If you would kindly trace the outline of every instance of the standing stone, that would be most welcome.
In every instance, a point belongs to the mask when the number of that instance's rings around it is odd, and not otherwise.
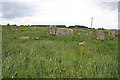
[[[71,29],[63,28],[56,28],[56,26],[52,25],[48,27],[51,29],[49,31],[51,35],[73,35],[74,33],[75,32]]]
[[[116,29],[114,29],[115,33],[115,35],[118,35],[118,33]]]
[[[36,30],[36,26],[35,25],[33,30]]]
[[[110,30],[108,33],[108,36],[110,36]]]
[[[118,32],[115,28],[114,31],[115,29],[115,34],[118,35]]]
[[[50,31],[49,29],[51,35],[55,35],[56,33],[56,26],[52,25],[49,26]]]
[[[11,28],[8,22],[6,29],[6,33],[8,34],[12,32]]]
[[[105,38],[105,33],[102,31],[97,31],[97,40],[104,40]]]
[[[116,31],[114,29],[112,32],[112,37],[115,37]]]
[[[18,26],[17,27],[16,25],[15,30],[18,31]]]

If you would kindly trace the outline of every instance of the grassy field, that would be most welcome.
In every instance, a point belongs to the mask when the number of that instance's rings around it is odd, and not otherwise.
[[[13,32],[10,34],[6,34],[6,26],[3,26],[2,29],[2,69],[3,77],[6,78],[118,78],[118,36],[117,34],[115,38],[109,37],[107,34],[106,36],[105,40],[96,40],[97,35],[96,34],[96,30],[93,30],[93,35],[85,35],[87,29],[76,29],[78,28],[73,29],[74,31],[74,35],[58,36],[48,35],[44,33],[49,32],[49,28],[47,27],[37,27],[37,30],[33,30],[33,27],[20,27],[18,32],[14,31],[14,29],[13,25],[12,28]],[[22,40],[18,39],[21,37],[30,37],[30,39],[28,40]],[[83,41],[87,42],[87,44],[82,46],[77,45]],[[36,37],[37,37],[41,38],[38,40],[31,39]],[[103,31],[108,34],[107,30]],[[82,33],[78,36],[77,33]]]

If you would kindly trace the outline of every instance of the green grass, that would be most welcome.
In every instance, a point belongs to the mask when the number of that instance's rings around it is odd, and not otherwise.
[[[87,32],[87,29],[73,29],[74,31],[74,35],[64,36],[57,36],[47,35],[44,33],[49,32],[49,28],[47,27],[37,27],[37,30],[33,30],[33,27],[20,27],[19,31],[18,32],[14,31],[14,27],[12,27],[13,32],[10,34],[6,34],[6,28],[7,27],[3,26],[2,31],[2,69],[3,77],[6,78],[57,78],[118,78],[118,35],[114,38],[107,36],[106,37],[104,41],[102,40],[96,40],[97,35],[96,34],[96,30],[93,31],[93,35],[85,35],[85,32]],[[78,46],[79,42],[81,42],[83,41],[87,42],[87,44],[82,46]],[[31,38],[28,40],[19,40],[20,37],[27,37],[27,36]],[[31,39],[37,37],[41,38],[38,40],[33,40]],[[106,29],[105,33],[107,34],[108,31]],[[77,34],[78,32],[82,34],[78,35]]]
[[[0,24],[0,79],[2,79],[2,26]]]

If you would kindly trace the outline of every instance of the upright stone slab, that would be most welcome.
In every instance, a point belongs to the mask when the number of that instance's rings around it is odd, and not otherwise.
[[[52,25],[49,26],[50,31],[49,29],[51,35],[55,35],[56,33],[56,26]]]
[[[105,33],[104,32],[99,30],[98,32],[97,30],[97,40],[104,40],[105,38]]]
[[[110,30],[108,33],[108,36],[110,36]]]
[[[16,25],[15,30],[18,31],[18,26],[17,27]]]
[[[118,35],[118,31],[115,29],[114,28],[115,34],[116,35]]]
[[[113,30],[112,33],[111,37],[112,36],[114,39],[116,32],[116,30]]]
[[[8,22],[6,29],[6,33],[8,34],[12,32],[11,28]]]
[[[36,30],[37,29],[35,25],[33,30]]]

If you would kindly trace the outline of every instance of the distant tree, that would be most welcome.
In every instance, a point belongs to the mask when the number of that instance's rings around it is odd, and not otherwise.
[[[88,27],[80,25],[77,25],[73,26],[69,26],[69,28],[88,28]]]
[[[75,26],[69,26],[69,28],[75,28]]]
[[[14,26],[16,26],[16,24],[11,25]]]
[[[56,25],[56,27],[65,28],[67,26],[63,25]]]
[[[105,30],[103,27],[101,28],[96,29],[98,30]]]

